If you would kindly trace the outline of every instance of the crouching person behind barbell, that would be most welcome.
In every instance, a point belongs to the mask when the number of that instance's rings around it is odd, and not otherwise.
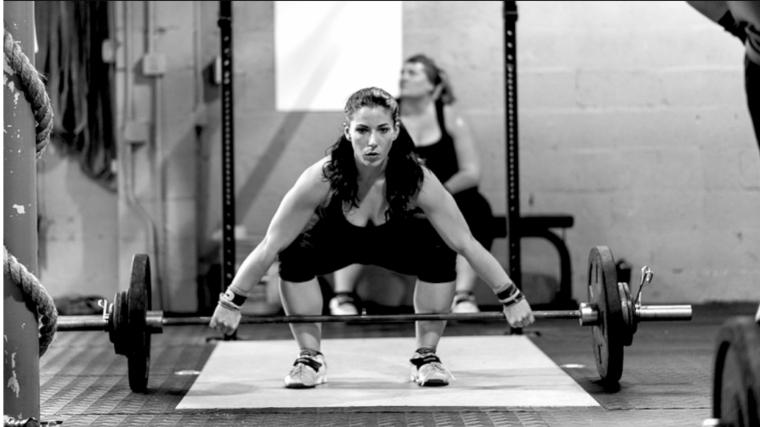
[[[285,196],[272,219],[264,239],[245,259],[230,286],[222,296],[209,325],[228,334],[237,329],[241,317],[239,309],[252,286],[258,282],[279,255],[280,265],[280,295],[287,315],[320,315],[324,302],[316,276],[329,273],[354,263],[377,265],[399,273],[417,277],[413,298],[415,313],[449,313],[455,288],[455,262],[457,253],[465,257],[479,275],[492,289],[504,306],[505,317],[512,327],[524,327],[534,323],[534,316],[527,301],[492,254],[475,240],[453,199],[433,173],[418,163],[412,152],[414,143],[400,124],[398,103],[383,89],[365,88],[350,96],[345,107],[344,131],[327,156],[306,169]],[[287,388],[308,388],[324,383],[326,378],[325,358],[321,351],[321,323],[290,323],[290,329],[301,351],[284,382]],[[411,358],[412,380],[421,386],[448,385],[452,377],[435,352],[446,324],[444,320],[416,321],[416,348]]]

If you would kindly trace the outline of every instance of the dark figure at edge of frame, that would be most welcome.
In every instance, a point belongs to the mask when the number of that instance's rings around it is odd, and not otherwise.
[[[727,31],[740,39],[745,48],[744,67],[745,89],[749,113],[751,118],[757,143],[760,149],[760,2],[756,1],[686,1],[691,6],[709,19],[719,24]]]

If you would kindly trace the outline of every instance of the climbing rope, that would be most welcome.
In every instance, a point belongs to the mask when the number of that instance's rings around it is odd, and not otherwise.
[[[43,355],[52,341],[56,330],[57,320],[58,314],[53,300],[46,290],[34,275],[27,270],[25,266],[18,261],[4,246],[4,276],[21,289],[27,305],[35,308],[38,317],[39,331],[39,357]]]
[[[32,417],[24,419],[18,419],[4,414],[4,427],[38,427],[41,425],[36,418]]]
[[[49,141],[51,132],[53,128],[53,111],[51,102],[40,74],[22,51],[19,43],[15,41],[9,32],[5,29],[4,36],[4,50],[5,60],[11,69],[19,78],[21,89],[31,106],[36,124],[36,153],[38,158],[41,156]]]

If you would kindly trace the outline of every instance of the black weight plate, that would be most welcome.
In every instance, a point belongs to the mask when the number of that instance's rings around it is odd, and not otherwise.
[[[605,246],[596,246],[590,251],[589,258],[588,285],[588,301],[597,307],[599,315],[599,321],[597,325],[592,326],[593,348],[598,372],[601,379],[601,384],[607,388],[616,387],[622,374],[623,364],[623,352],[625,328],[617,282],[615,261],[611,250]]]
[[[624,346],[630,346],[634,335],[637,329],[637,323],[635,317],[635,309],[632,302],[629,289],[627,282],[618,282],[618,290],[623,318],[623,323],[625,327],[621,330],[621,339]]]
[[[109,314],[107,329],[109,335],[109,339],[114,345],[116,351],[116,345],[118,338],[116,326],[116,322],[115,318],[118,312],[118,307],[119,293],[117,292],[114,296],[111,312]],[[118,351],[115,352],[119,355]]]
[[[760,426],[760,326],[750,317],[734,317],[724,323],[718,333],[713,382],[713,417],[720,419],[722,425],[729,425],[737,427],[748,426]]]
[[[130,350],[130,335],[128,321],[128,304],[126,292],[117,292],[114,299],[114,305],[112,313],[113,324],[112,327],[112,332],[109,332],[109,337],[114,346],[115,354],[128,355]]]
[[[151,281],[149,257],[145,254],[134,254],[132,262],[132,269],[129,290],[127,294],[128,306],[129,341],[128,368],[130,389],[135,392],[143,392],[147,390],[150,362],[150,351],[151,337],[146,325],[147,310],[151,307]]]

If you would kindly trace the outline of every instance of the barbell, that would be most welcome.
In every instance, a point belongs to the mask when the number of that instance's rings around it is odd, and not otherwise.
[[[593,351],[601,384],[608,389],[617,387],[623,368],[623,346],[630,346],[639,321],[670,321],[691,320],[693,308],[689,305],[659,305],[645,306],[641,304],[642,289],[652,281],[653,273],[648,267],[642,268],[642,277],[636,299],[632,301],[628,283],[618,282],[615,261],[611,250],[605,246],[595,246],[590,252],[588,264],[588,303],[580,303],[577,310],[533,311],[535,319],[577,319],[580,325],[592,327]],[[113,303],[102,302],[103,315],[73,316],[62,316],[58,318],[57,330],[66,331],[107,330],[116,353],[127,356],[129,383],[132,392],[143,392],[147,389],[150,361],[151,333],[162,333],[164,326],[209,324],[211,317],[164,317],[162,311],[148,310],[151,305],[150,261],[146,254],[133,255],[129,290],[115,293]],[[243,316],[240,324],[339,322],[389,323],[434,320],[505,320],[503,312],[455,313],[333,316],[317,315],[283,316]]]

